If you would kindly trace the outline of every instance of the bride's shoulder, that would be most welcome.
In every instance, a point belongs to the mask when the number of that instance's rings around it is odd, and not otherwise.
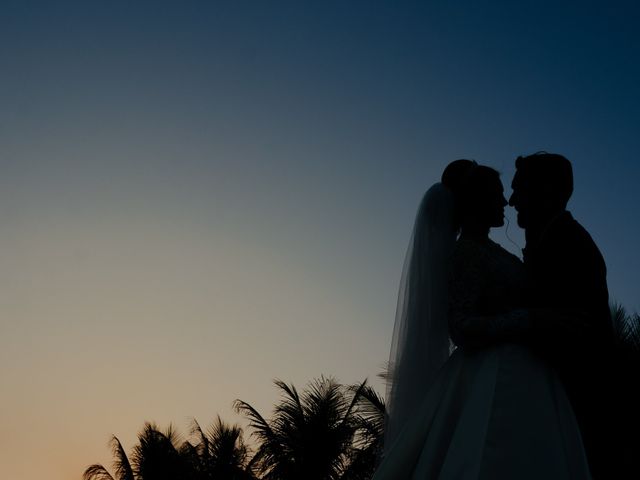
[[[484,246],[476,241],[462,237],[461,237],[456,241],[453,253],[453,265],[459,267],[468,266],[477,266],[483,263],[487,257],[488,253],[486,246]]]
[[[478,241],[468,238],[460,237],[456,242],[453,254],[453,263],[458,266],[471,265],[477,266],[508,262],[514,264],[522,264],[521,260],[515,255],[509,252],[500,245],[492,240],[482,241]]]

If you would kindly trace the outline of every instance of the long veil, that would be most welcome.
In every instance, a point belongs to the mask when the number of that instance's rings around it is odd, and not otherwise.
[[[390,449],[406,423],[411,420],[413,413],[432,383],[438,371],[450,356],[450,341],[448,331],[448,276],[450,261],[455,243],[456,233],[454,223],[454,201],[452,192],[441,183],[437,183],[426,192],[419,207],[405,259],[399,292],[389,365],[386,401],[388,415],[385,429],[384,450],[383,456]]]

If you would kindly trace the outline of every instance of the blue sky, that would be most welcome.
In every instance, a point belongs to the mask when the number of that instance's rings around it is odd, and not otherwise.
[[[323,373],[351,383],[367,377],[382,390],[376,375],[387,358],[401,266],[418,202],[449,161],[466,156],[501,170],[508,194],[515,156],[542,150],[564,153],[574,164],[576,189],[569,208],[595,239],[607,260],[611,296],[633,310],[640,310],[638,191],[637,133],[640,122],[639,8],[632,2],[473,2],[287,1],[265,2],[24,2],[3,2],[0,12],[0,58],[3,68],[0,117],[0,215],[4,226],[0,240],[0,378],[9,392],[0,425],[4,440],[0,461],[15,479],[78,477],[89,462],[109,462],[108,436],[115,432],[129,447],[144,420],[172,421],[185,432],[189,415],[205,423],[216,414],[243,423],[229,408],[236,397],[267,411],[278,397],[270,381],[276,377],[301,385]],[[510,211],[509,241],[502,230],[492,236],[514,253],[525,244]],[[37,433],[38,437],[27,458],[21,446]],[[43,458],[38,466],[30,460],[35,452]]]

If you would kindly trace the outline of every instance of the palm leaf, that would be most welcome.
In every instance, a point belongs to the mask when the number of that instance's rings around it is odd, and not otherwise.
[[[115,478],[118,480],[135,480],[134,472],[130,461],[121,443],[117,437],[113,436],[110,443],[111,445],[112,452],[115,458],[113,465],[115,470]]]
[[[83,480],[115,480],[112,476],[101,464],[95,464],[88,467],[83,474]]]
[[[187,475],[185,471],[189,466],[180,453],[178,445],[180,438],[171,424],[165,432],[160,431],[155,424],[147,422],[138,436],[139,443],[133,449],[132,462],[136,476],[142,479],[152,479],[179,478]]]

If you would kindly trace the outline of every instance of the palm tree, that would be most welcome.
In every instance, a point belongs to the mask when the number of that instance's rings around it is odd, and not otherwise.
[[[134,473],[131,464],[121,443],[117,437],[113,436],[109,443],[113,454],[115,458],[114,462],[115,476],[112,476],[102,464],[93,464],[86,469],[83,475],[83,480],[135,480]]]
[[[171,425],[165,432],[160,431],[153,423],[147,423],[138,435],[138,443],[134,448],[130,460],[117,437],[113,436],[110,443],[113,454],[115,458],[114,462],[115,476],[111,475],[105,467],[99,464],[95,464],[88,467],[83,474],[83,480],[172,480],[179,479],[186,480],[195,479],[195,473],[189,461],[188,450],[184,447],[178,448],[180,441],[179,437]]]
[[[242,429],[236,425],[230,426],[224,423],[218,415],[216,420],[206,433],[202,429],[196,420],[193,420],[192,435],[196,436],[198,443],[193,447],[190,443],[185,449],[185,454],[191,454],[199,480],[212,480],[216,479],[225,480],[251,480],[255,478],[247,468],[248,450],[242,438]]]
[[[250,463],[250,467],[254,470],[265,480],[339,480],[348,466],[352,442],[359,425],[354,411],[360,392],[356,393],[350,397],[342,386],[331,378],[322,377],[312,381],[301,396],[294,386],[290,386],[278,379],[274,383],[282,392],[282,400],[276,405],[272,419],[268,421],[254,408],[249,404],[238,399],[234,403],[235,410],[247,416],[254,431],[253,435],[258,439],[259,445]]]
[[[193,477],[193,472],[189,471],[190,465],[182,454],[180,446],[182,442],[174,428],[170,424],[165,432],[160,431],[154,423],[146,423],[138,436],[138,444],[133,448],[132,463],[136,477],[140,480],[172,480]]]
[[[618,304],[611,304],[611,312],[617,348],[622,351],[632,361],[638,361],[640,357],[640,315],[637,313],[629,314],[624,307]]]
[[[365,380],[362,384],[347,387],[357,398],[355,411],[357,432],[350,454],[349,464],[343,475],[341,480],[367,480],[371,478],[380,459],[382,453],[386,412],[385,401]]]
[[[619,462],[622,466],[620,471],[629,472],[640,472],[637,459],[640,449],[640,317],[637,313],[629,314],[622,306],[613,304],[611,309],[614,331],[614,365],[611,372],[614,384],[614,389],[613,393],[615,400],[611,414],[615,419],[617,437],[615,441],[619,455]]]

